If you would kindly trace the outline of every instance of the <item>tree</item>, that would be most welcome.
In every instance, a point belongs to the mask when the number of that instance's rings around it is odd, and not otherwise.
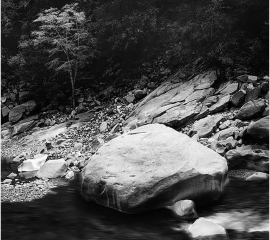
[[[78,70],[86,65],[90,59],[94,56],[95,39],[87,29],[86,26],[86,18],[84,12],[78,10],[78,4],[67,4],[59,10],[56,8],[52,8],[45,10],[39,14],[39,17],[33,22],[40,23],[39,29],[32,32],[33,40],[35,46],[45,47],[47,52],[49,53],[49,60],[46,65],[50,69],[54,69],[57,73],[62,72],[68,73],[71,82],[72,98],[72,104],[75,108],[75,100],[74,91],[75,85],[78,75]]]

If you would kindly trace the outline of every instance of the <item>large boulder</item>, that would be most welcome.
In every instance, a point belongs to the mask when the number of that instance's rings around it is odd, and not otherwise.
[[[92,158],[82,171],[81,185],[81,193],[86,200],[93,201],[105,206],[113,208],[123,212],[131,213],[135,213],[162,207],[171,206],[176,202],[180,200],[187,199],[194,200],[197,205],[204,204],[219,198],[222,192],[227,172],[227,164],[225,159],[210,149],[193,140],[186,135],[160,124],[150,124],[136,129],[115,138],[102,146]]]

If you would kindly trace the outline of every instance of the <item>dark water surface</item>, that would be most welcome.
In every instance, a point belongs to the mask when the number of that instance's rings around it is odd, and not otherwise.
[[[29,202],[17,203],[13,203],[1,202],[1,227],[2,231],[1,235],[1,239],[6,240],[14,239],[27,240],[51,240],[56,239],[62,240],[88,239],[86,240],[117,239],[161,239],[173,239],[178,240],[191,239],[184,230],[193,222],[182,221],[168,209],[161,209],[146,213],[137,215],[127,215],[99,205],[85,201],[68,186],[61,186],[54,189],[54,193],[46,195],[44,198]],[[228,235],[228,239],[237,239],[250,240],[269,239],[269,182],[247,182],[231,180],[228,185],[222,198],[217,202],[206,207],[197,209],[199,216],[211,219],[223,226],[226,230]]]

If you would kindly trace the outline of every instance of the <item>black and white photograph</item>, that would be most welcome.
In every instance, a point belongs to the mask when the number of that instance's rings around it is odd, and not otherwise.
[[[1,0],[1,239],[8,240],[269,240],[269,0],[36,0]]]

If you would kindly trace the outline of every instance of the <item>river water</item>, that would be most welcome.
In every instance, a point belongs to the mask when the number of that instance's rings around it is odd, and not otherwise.
[[[1,207],[1,227],[2,231],[1,238],[4,240],[14,239],[27,240],[50,240],[54,239],[75,240],[130,239],[162,240],[166,239],[171,240],[180,240],[191,239],[185,231],[192,222],[183,221],[168,209],[161,209],[137,215],[128,215],[116,211],[93,203],[87,202],[83,199],[69,186],[60,186],[55,188],[53,193],[49,194],[42,198],[29,202],[23,202],[12,203],[2,202]],[[251,240],[256,240],[269,239],[269,182],[247,182],[236,180],[230,180],[221,199],[213,204],[197,209],[199,216],[213,220],[225,228],[227,232],[228,239]]]

